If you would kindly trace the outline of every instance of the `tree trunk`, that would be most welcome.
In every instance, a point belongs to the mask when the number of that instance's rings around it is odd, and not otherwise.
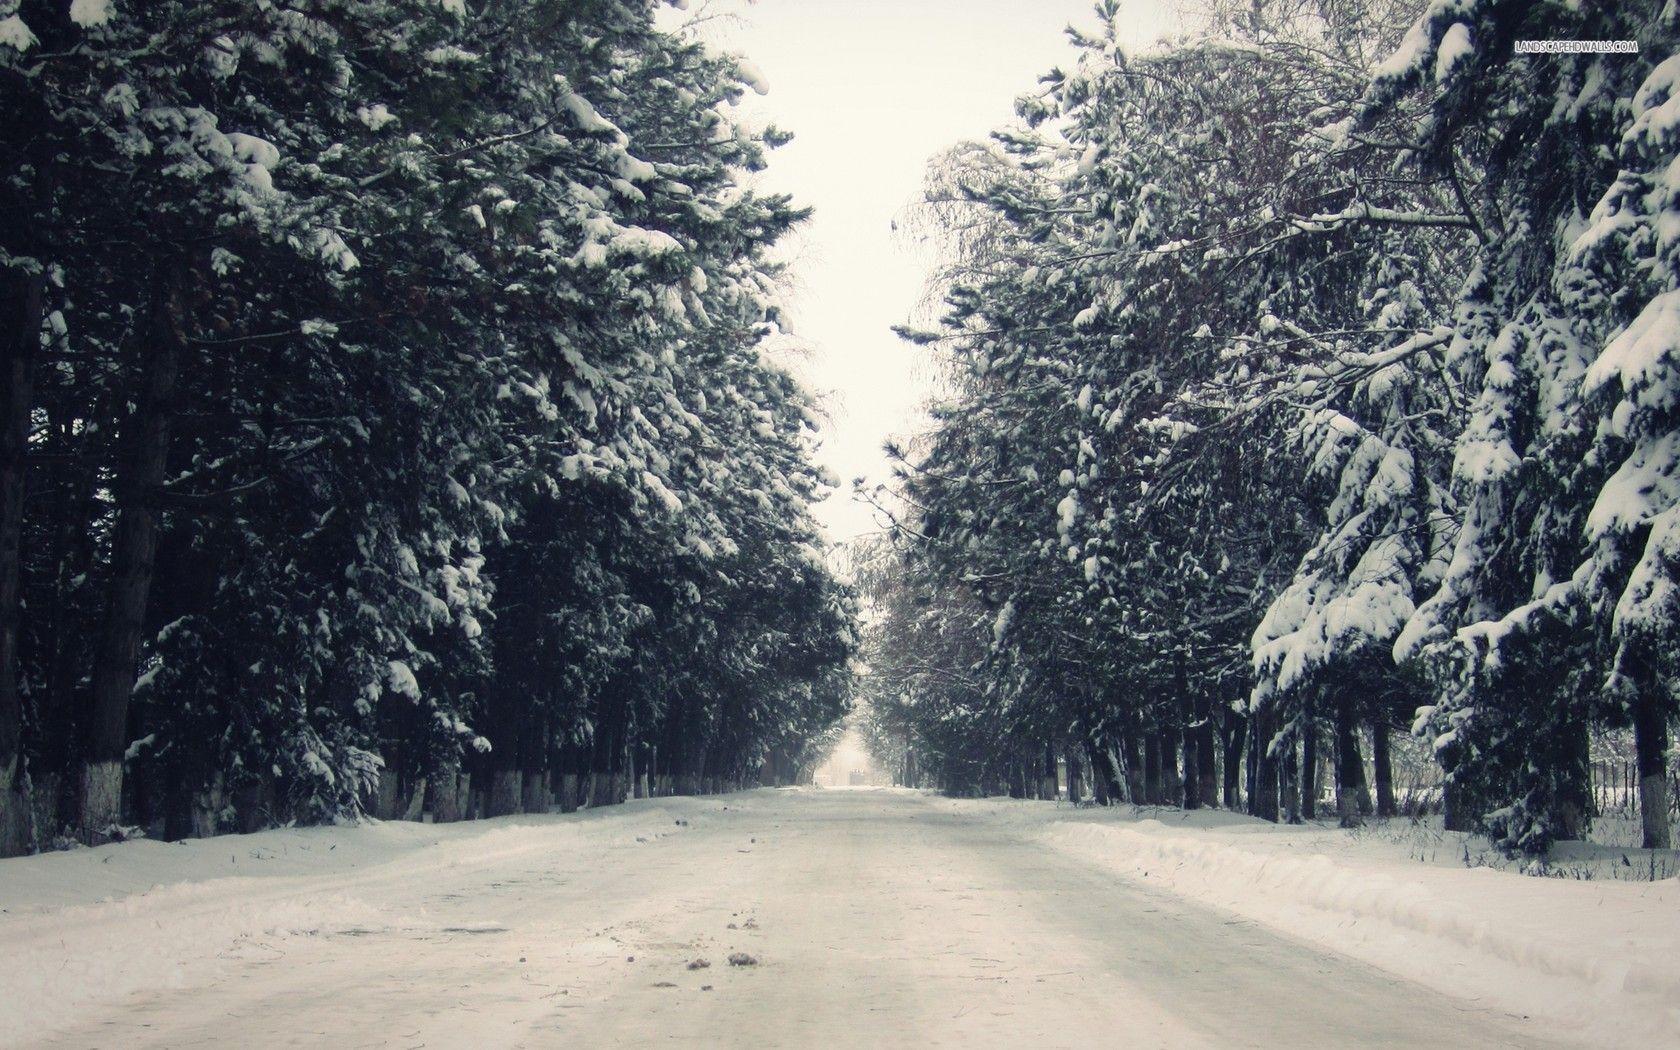
[[[1158,733],[1152,732],[1147,734],[1144,739],[1144,801],[1152,806],[1164,804],[1165,794],[1163,775],[1163,755],[1162,736]]]
[[[1223,770],[1224,775],[1223,796],[1225,808],[1233,812],[1242,812],[1242,788],[1244,768],[1244,744],[1247,733],[1247,719],[1227,716],[1223,732],[1224,741]]]
[[[1672,849],[1667,769],[1668,735],[1666,722],[1651,683],[1641,683],[1634,705],[1635,743],[1643,846],[1648,849]]]
[[[1316,808],[1322,785],[1319,773],[1321,762],[1319,752],[1319,728],[1315,719],[1309,711],[1303,718],[1302,760],[1303,772],[1302,778],[1300,811],[1303,820],[1310,821],[1317,818]]]
[[[615,737],[616,731],[607,725],[598,725],[591,750],[591,764],[587,803],[588,808],[598,808],[615,804],[614,794],[615,758],[618,749]]]
[[[1345,828],[1360,826],[1363,821],[1358,803],[1358,791],[1364,780],[1362,759],[1359,754],[1353,701],[1350,695],[1343,693],[1336,696],[1334,716],[1337,809],[1340,825]]]
[[[1065,762],[1067,773],[1067,790],[1070,803],[1076,804],[1082,800],[1084,795],[1083,778],[1081,774],[1081,756],[1079,747],[1069,747],[1065,753]]]
[[[1442,806],[1444,830],[1462,832],[1475,832],[1480,816],[1479,807],[1472,793],[1464,783],[1450,774],[1443,784]]]
[[[1252,711],[1244,711],[1244,727],[1247,744],[1244,755],[1243,792],[1246,797],[1246,812],[1254,816],[1257,812],[1257,806],[1259,782],[1259,758],[1261,735],[1256,716]]]
[[[1088,742],[1084,746],[1091,773],[1093,799],[1098,806],[1108,807],[1113,801],[1110,785],[1111,772],[1103,770],[1103,765],[1106,761],[1106,753]]]
[[[613,787],[616,804],[622,804],[632,797],[634,777],[634,748],[627,730],[621,730],[620,738],[614,753],[613,762]]]
[[[1590,737],[1587,722],[1582,719],[1573,719],[1561,728],[1563,754],[1559,756],[1556,774],[1558,778],[1558,794],[1554,804],[1554,826],[1558,828],[1558,839],[1584,841],[1589,833],[1591,809]]]
[[[213,838],[219,833],[221,825],[221,815],[226,803],[223,772],[217,771],[211,777],[208,783],[194,794],[192,812],[193,838]]]
[[[1209,718],[1204,717],[1201,723],[1194,731],[1196,739],[1196,766],[1194,777],[1198,783],[1198,793],[1201,804],[1210,807],[1218,807],[1219,776],[1216,764],[1216,737],[1214,727]]]
[[[40,277],[16,275],[6,277],[0,324],[0,375],[5,381],[0,397],[0,857],[22,854],[29,847],[29,799],[22,770],[22,710],[19,679],[19,613],[21,570],[21,541],[27,447],[34,390],[34,367],[38,352],[44,304],[44,280]]]
[[[49,605],[42,611],[47,645],[44,689],[35,707],[39,739],[38,765],[32,765],[29,787],[35,796],[31,833],[38,847],[75,820],[74,784],[81,737],[80,722],[86,702],[77,689],[87,669],[87,637],[95,626],[84,622],[77,593],[83,581],[94,578],[100,537],[88,524],[102,515],[99,472],[63,462],[48,483],[56,492],[51,514],[52,547],[48,561],[55,573]],[[114,434],[116,421],[108,406],[88,408],[71,405],[68,394],[62,394],[49,405],[50,450],[69,460],[79,449],[74,431],[80,418],[89,417]],[[183,781],[170,784],[167,794],[179,797],[179,812],[166,818],[169,839],[186,838],[190,832],[190,787]]]
[[[1055,801],[1059,795],[1059,782],[1055,747],[1053,741],[1046,739],[1043,746],[1043,761],[1041,789],[1041,797],[1047,800]]]
[[[428,780],[433,787],[431,800],[434,823],[451,823],[461,820],[459,800],[460,772],[456,767],[435,771]]]
[[[1123,751],[1116,751],[1115,744],[1123,744],[1123,741],[1108,741],[1101,747],[1100,756],[1104,763],[1103,767],[1109,779],[1109,792],[1113,804],[1129,803],[1134,800],[1133,790]]]
[[[1300,809],[1300,786],[1299,749],[1294,735],[1290,735],[1284,743],[1278,756],[1279,776],[1278,788],[1283,810],[1283,820],[1290,825],[1302,823]]]
[[[1666,850],[1673,847],[1673,836],[1668,825],[1668,720],[1662,708],[1662,679],[1640,667],[1633,676],[1636,691],[1633,695],[1633,754],[1636,775],[1640,781],[1640,825],[1641,839],[1648,850]]]
[[[119,464],[115,485],[120,507],[113,534],[110,577],[105,614],[97,645],[88,717],[85,723],[77,821],[79,835],[92,845],[107,840],[111,827],[119,822],[124,754],[127,746],[127,721],[150,594],[160,522],[157,499],[166,474],[172,406],[184,339],[179,327],[178,289],[158,296],[141,366],[141,391],[137,407],[125,423],[123,440],[124,461]]]
[[[654,745],[650,743],[637,743],[636,748],[636,775],[635,798],[646,798],[652,796],[654,780],[654,771],[657,765],[657,753]]]
[[[1202,801],[1200,792],[1201,784],[1196,768],[1199,761],[1199,739],[1194,728],[1183,735],[1184,758],[1183,805],[1186,810],[1192,810],[1200,808]]]
[[[523,779],[519,769],[497,769],[492,773],[488,796],[486,816],[496,817],[521,813],[522,806]]]
[[[1254,788],[1251,794],[1250,811],[1253,815],[1276,823],[1279,818],[1279,794],[1278,790],[1279,760],[1272,752],[1272,745],[1275,734],[1274,716],[1270,712],[1256,717],[1250,749],[1254,759]]]
[[[1311,788],[1315,802],[1321,802],[1324,796],[1326,783],[1326,777],[1330,763],[1323,750],[1323,737],[1321,732],[1317,739],[1318,747],[1318,754],[1317,761],[1313,770],[1313,781]]]
[[[427,778],[422,776],[417,778],[413,781],[408,801],[400,819],[407,821],[418,822],[422,820],[427,790]]]
[[[381,821],[398,819],[401,804],[399,786],[399,775],[396,769],[388,764],[379,770],[378,785],[373,808],[373,815]],[[240,813],[244,815],[245,807],[240,806]]]
[[[1094,781],[1100,784],[1107,800],[1102,804],[1111,805],[1126,801],[1126,790],[1111,748],[1108,739],[1104,738],[1102,742],[1090,746],[1090,758]]]
[[[550,804],[546,772],[539,770],[523,772],[523,796],[520,804],[524,813],[547,814]]]
[[[238,821],[238,829],[241,834],[251,834],[272,826],[275,822],[274,815],[278,807],[275,791],[276,781],[265,778],[246,784],[233,793],[234,806]]]
[[[1175,807],[1183,805],[1183,781],[1180,769],[1180,747],[1183,737],[1182,732],[1175,724],[1161,734],[1162,804]]]
[[[522,731],[519,768],[521,775],[521,790],[520,809],[526,813],[547,813],[550,805],[548,768],[550,755],[552,751],[550,726],[547,717],[533,711],[526,716]]]
[[[1371,726],[1373,749],[1374,776],[1376,783],[1376,813],[1379,818],[1389,818],[1395,816],[1398,810],[1393,781],[1392,754],[1390,729],[1384,720],[1380,717],[1372,719]]]
[[[1147,799],[1146,762],[1143,753],[1144,748],[1139,734],[1135,732],[1127,732],[1122,735],[1121,744],[1125,767],[1124,773],[1126,780],[1126,800],[1135,806],[1143,804]]]
[[[562,813],[573,813],[579,808],[579,781],[578,770],[582,760],[577,744],[568,729],[558,750],[558,800]]]

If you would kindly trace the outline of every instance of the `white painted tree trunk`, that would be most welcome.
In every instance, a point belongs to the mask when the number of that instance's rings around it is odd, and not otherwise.
[[[1645,848],[1658,849],[1672,848],[1669,814],[1669,795],[1667,778],[1662,772],[1642,776],[1639,783],[1640,809],[1642,828],[1642,841]]]
[[[522,781],[520,773],[516,770],[502,770],[492,773],[488,816],[498,816],[515,814],[521,812],[522,794]]]
[[[435,823],[451,823],[461,819],[460,798],[460,782],[462,778],[458,770],[445,770],[438,773],[433,782],[435,787],[432,800],[432,811]]]
[[[380,770],[378,791],[376,798],[374,815],[382,820],[397,819],[400,806],[398,776],[395,770],[385,767]]]
[[[541,772],[525,772],[523,776],[523,787],[522,808],[525,813],[548,813],[550,803],[546,774]]]
[[[420,821],[423,815],[427,786],[427,778],[421,777],[416,780],[402,819],[409,821]]]
[[[81,769],[79,791],[81,823],[90,844],[95,845],[110,841],[113,829],[119,824],[122,782],[122,764],[119,760],[84,764]]]

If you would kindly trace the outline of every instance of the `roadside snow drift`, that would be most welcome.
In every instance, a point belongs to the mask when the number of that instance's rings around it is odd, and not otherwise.
[[[1208,827],[1145,818],[1125,821],[1070,818],[1047,822],[1040,834],[1056,849],[1104,866],[1125,877],[1240,915],[1452,995],[1498,1005],[1511,1013],[1547,1019],[1592,1039],[1630,1039],[1653,1045],[1674,1045],[1680,1038],[1680,882],[1673,878],[1651,883],[1531,877],[1493,869],[1433,866],[1400,856],[1394,842],[1318,826],[1291,829],[1256,821]],[[1243,821],[1228,814],[1207,813],[1214,821]]]

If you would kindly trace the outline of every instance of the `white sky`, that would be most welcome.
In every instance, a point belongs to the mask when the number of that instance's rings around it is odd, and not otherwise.
[[[817,512],[833,540],[842,541],[879,527],[868,507],[854,500],[850,482],[860,474],[877,483],[889,474],[882,441],[913,430],[930,385],[916,349],[897,340],[889,328],[912,318],[929,265],[891,225],[918,193],[927,159],[960,140],[979,137],[1011,119],[1013,98],[1035,88],[1037,76],[1072,59],[1062,28],[1095,25],[1090,0],[715,0],[704,7],[695,0],[689,13],[735,15],[707,31],[719,46],[743,53],[763,73],[771,92],[749,103],[752,118],[796,133],[796,141],[774,153],[764,184],[815,208],[815,215],[791,250],[797,279],[791,324],[813,350],[804,376],[823,397],[829,417],[819,458],[844,484]],[[1170,28],[1172,0],[1129,0],[1126,9],[1134,46],[1147,45]]]
[[[815,772],[819,779],[826,782],[825,786],[847,786],[851,771],[863,771],[873,779],[890,780],[891,772],[878,769],[866,749],[862,739],[856,731],[848,731],[838,743],[828,759]]]

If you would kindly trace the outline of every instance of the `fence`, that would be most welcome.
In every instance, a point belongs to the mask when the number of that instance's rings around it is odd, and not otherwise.
[[[1618,761],[1604,760],[1591,762],[1591,795],[1597,813],[1632,816],[1638,813],[1638,776],[1633,761]],[[1671,818],[1680,816],[1680,769],[1670,769],[1669,801]]]

